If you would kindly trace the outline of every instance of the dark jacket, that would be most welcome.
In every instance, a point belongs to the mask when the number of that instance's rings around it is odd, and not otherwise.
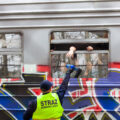
[[[62,83],[57,91],[57,93],[59,97],[61,104],[63,103],[63,99],[68,86],[68,84],[70,77],[70,73],[66,73],[66,75]],[[35,100],[30,102],[27,109],[24,114],[23,116],[23,120],[30,120],[31,119],[33,114],[36,109],[37,105],[37,99],[35,99]]]

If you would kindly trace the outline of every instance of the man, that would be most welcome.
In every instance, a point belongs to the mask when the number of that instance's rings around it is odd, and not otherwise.
[[[36,100],[30,102],[29,106],[28,107],[23,116],[23,119],[26,120],[30,120],[32,117],[32,120],[60,120],[60,118],[62,115],[63,111],[62,104],[65,93],[67,89],[69,80],[70,78],[70,74],[73,72],[74,68],[70,68],[66,73],[66,75],[60,87],[57,91],[56,93],[52,93],[52,83],[50,81],[46,80],[45,80],[40,84],[40,88],[42,92],[42,95],[38,96]]]
[[[77,67],[78,66],[78,62],[77,55],[75,52],[76,52],[76,48],[73,46],[72,45],[69,49],[69,50],[66,55],[67,60],[66,63],[71,65],[75,65],[76,66],[75,71],[74,73],[73,71],[72,77],[77,78],[78,78],[82,71],[83,70]]]
[[[79,54],[76,59],[75,65],[86,65],[86,68],[82,68],[82,72],[83,71],[85,72],[81,74],[83,75],[81,76],[86,77],[94,77],[92,76],[96,77],[97,75],[95,74],[98,74],[98,70],[97,72],[98,69],[96,65],[102,65],[103,64],[98,55],[98,54],[93,53],[95,54],[90,54],[90,51],[92,51],[95,49],[91,46],[87,46],[86,49],[89,53],[85,54]],[[74,58],[76,49],[74,46],[71,46],[69,52],[67,54],[68,57],[73,58]]]
[[[76,52],[76,47],[75,46],[72,46],[69,49],[68,53],[66,55],[69,58],[75,58],[73,59],[75,62],[74,62],[74,65],[78,66],[79,65],[82,67],[82,71],[84,71],[84,72],[82,72],[82,76],[85,76],[86,77],[88,75],[88,70],[91,70],[92,68],[91,69],[92,65],[91,62],[86,62],[86,55],[85,54],[79,54],[77,55],[75,53]],[[93,47],[91,46],[86,47],[86,49],[87,51],[92,51],[93,50]],[[87,67],[85,68],[84,65],[86,65],[87,64]],[[73,63],[73,62],[72,62]],[[87,69],[86,69],[87,68]]]
[[[103,64],[99,57],[100,56],[96,53],[92,54],[88,53],[87,55],[86,53],[87,66],[86,67],[85,76],[92,77],[98,77],[99,73],[99,71],[98,71],[100,66],[97,65],[102,65]],[[87,51],[92,51],[95,49],[91,46],[89,46],[85,49],[87,49]]]
[[[59,66],[60,69],[55,70],[52,74],[52,77],[55,78],[64,78],[65,76],[65,74],[67,70],[68,67],[69,69],[69,64],[71,66],[72,65],[77,66],[78,65],[77,62],[77,54],[75,53],[76,49],[74,46],[71,46],[69,49],[69,50],[65,56],[63,55],[60,56],[58,63],[58,65],[53,65],[54,66],[58,66],[59,64],[60,68]],[[71,75],[71,78],[78,78],[79,74],[80,75],[82,71],[80,68],[76,67],[74,71]],[[56,56],[54,56],[55,58],[56,60]],[[53,60],[54,62],[54,58],[52,58]],[[53,50],[50,51],[53,52]]]

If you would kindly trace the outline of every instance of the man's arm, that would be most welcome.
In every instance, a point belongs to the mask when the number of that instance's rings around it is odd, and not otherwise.
[[[68,87],[68,83],[70,78],[70,73],[74,70],[70,69],[72,70],[67,71],[66,75],[61,85],[60,86],[60,87],[57,91],[57,93],[59,97],[61,104],[62,104],[65,93]]]
[[[37,105],[37,100],[33,100],[35,101],[31,101],[28,106],[28,107],[23,116],[23,120],[30,120],[32,117],[33,113],[36,109]]]

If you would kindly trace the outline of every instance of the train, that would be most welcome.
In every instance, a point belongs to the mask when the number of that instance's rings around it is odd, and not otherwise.
[[[63,104],[64,112],[61,120],[120,120],[120,57],[119,53],[120,49],[120,11],[120,0],[25,0],[1,0],[0,3],[0,87],[0,114],[1,120],[22,120],[23,115],[30,101],[35,99],[41,92],[39,88],[41,81],[46,80],[52,81],[54,86],[53,91],[57,90],[62,82],[66,71],[66,64],[69,63],[66,55],[70,47],[72,46],[76,47],[77,62],[76,67],[82,69],[82,74],[77,78],[71,77],[68,88],[65,95]],[[92,46],[94,50],[90,51],[85,50],[87,46]],[[86,63],[91,60],[91,66]]]

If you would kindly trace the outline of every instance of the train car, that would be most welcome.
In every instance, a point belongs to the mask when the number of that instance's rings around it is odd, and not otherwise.
[[[40,88],[40,82],[46,79],[53,82],[55,92],[58,89],[64,77],[66,70],[66,65],[69,64],[69,60],[66,55],[72,45],[76,48],[77,63],[75,64],[76,68],[80,68],[82,72],[77,78],[72,76],[71,77],[68,88],[65,95],[63,105],[64,109],[64,113],[61,120],[120,120],[120,57],[119,53],[120,49],[120,1],[118,0],[25,0],[1,0],[0,3],[0,86],[0,120],[22,120],[23,114],[27,107],[29,102],[30,101],[36,98],[36,96],[41,94]],[[87,51],[87,46],[93,46],[93,51]]]

